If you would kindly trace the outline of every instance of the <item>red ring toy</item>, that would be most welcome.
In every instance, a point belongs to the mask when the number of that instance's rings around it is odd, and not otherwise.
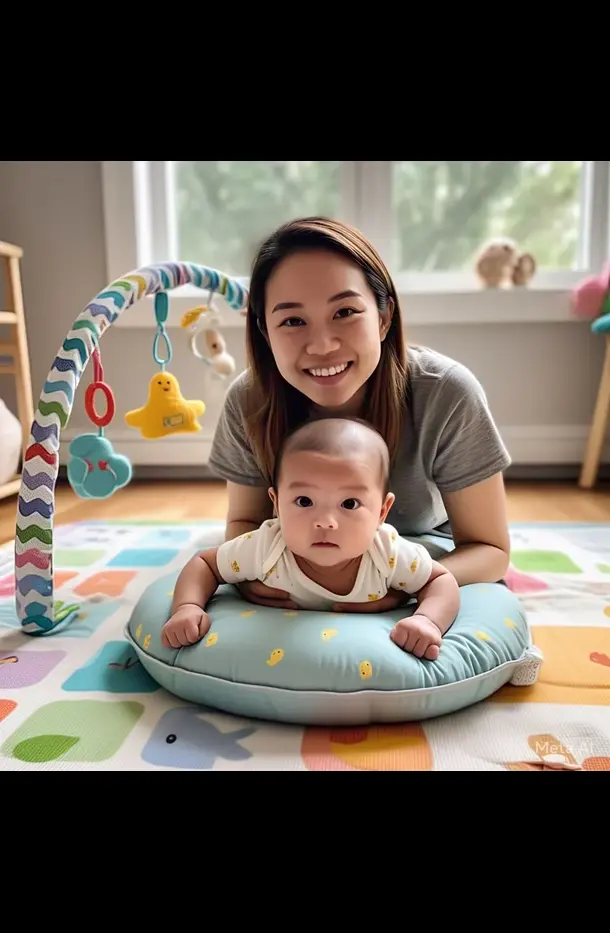
[[[92,382],[86,389],[85,398],[85,408],[88,418],[98,427],[106,427],[113,419],[115,412],[115,402],[113,394],[109,386],[104,382]],[[95,410],[94,397],[97,390],[103,392],[106,402],[106,410],[103,415],[99,415]]]
[[[94,373],[94,380],[87,388],[84,401],[86,414],[96,427],[101,428],[106,427],[112,420],[115,414],[115,400],[111,389],[104,381],[104,375],[100,357],[99,349],[97,348],[93,351]],[[94,399],[96,391],[101,391],[104,395],[106,403],[106,410],[104,414],[100,415],[96,412]]]

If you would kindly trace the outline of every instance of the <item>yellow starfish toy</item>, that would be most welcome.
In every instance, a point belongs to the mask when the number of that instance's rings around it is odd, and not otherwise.
[[[203,401],[185,399],[182,395],[178,381],[175,376],[162,370],[150,379],[148,399],[145,405],[140,408],[129,411],[124,416],[126,424],[139,430],[143,438],[153,439],[177,433],[196,432],[201,431],[201,426],[196,419],[205,413],[206,407]]]

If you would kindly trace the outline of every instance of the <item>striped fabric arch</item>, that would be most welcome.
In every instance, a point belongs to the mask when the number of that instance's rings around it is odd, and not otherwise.
[[[212,268],[185,262],[170,262],[144,266],[113,282],[96,296],[79,314],[58,352],[44,385],[35,414],[24,459],[18,503],[14,554],[16,611],[24,632],[33,635],[47,635],[78,610],[78,606],[59,606],[54,601],[53,566],[53,529],[54,493],[59,467],[60,434],[69,419],[77,387],[94,350],[105,330],[128,308],[142,298],[189,284],[221,294],[230,307],[238,311],[246,308],[248,291],[236,280]]]

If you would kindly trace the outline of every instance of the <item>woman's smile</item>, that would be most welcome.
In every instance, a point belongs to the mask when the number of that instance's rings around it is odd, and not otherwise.
[[[341,381],[352,365],[354,361],[349,361],[344,363],[336,364],[331,366],[308,368],[304,370],[317,384],[331,386],[335,385]]]

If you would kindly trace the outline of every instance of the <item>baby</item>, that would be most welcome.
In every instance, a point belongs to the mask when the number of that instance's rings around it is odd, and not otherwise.
[[[397,622],[389,635],[400,648],[426,660],[437,660],[443,635],[457,616],[461,594],[454,576],[431,557],[423,546],[404,540],[385,519],[395,499],[388,490],[389,458],[386,444],[374,429],[360,421],[341,418],[325,418],[306,423],[288,437],[277,457],[274,480],[269,492],[277,517],[263,522],[260,528],[195,555],[180,572],[173,595],[172,614],[161,632],[164,646],[177,648],[195,643],[205,635],[212,624],[204,608],[220,584],[259,580],[289,593],[291,601],[302,608],[329,611],[340,602],[359,603],[381,599],[391,589],[417,596],[416,613]]]

